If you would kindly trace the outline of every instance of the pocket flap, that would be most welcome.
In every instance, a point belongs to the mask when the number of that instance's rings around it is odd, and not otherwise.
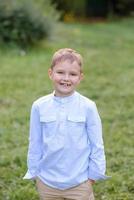
[[[70,121],[75,122],[85,122],[86,121],[86,117],[84,116],[68,116],[68,118],[66,118]]]
[[[40,116],[40,122],[51,122],[56,121],[56,116]]]

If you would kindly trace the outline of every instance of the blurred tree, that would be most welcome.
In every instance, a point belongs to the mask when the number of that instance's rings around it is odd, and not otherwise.
[[[108,14],[108,0],[86,0],[86,16],[89,17],[106,17]]]
[[[88,17],[92,16],[93,17],[107,17],[109,14],[114,15],[120,15],[124,16],[129,15],[134,11],[134,0],[86,0],[86,12]]]
[[[64,16],[69,14],[77,16],[83,16],[85,15],[85,11],[86,1],[84,0],[72,0],[74,1],[70,0],[51,0],[51,2],[56,4],[56,8],[61,11],[62,11],[62,13],[61,18],[64,19]]]
[[[76,15],[74,16],[95,17],[106,17],[109,15],[129,15],[134,12],[134,0],[72,0],[74,1],[68,0],[51,0],[52,2],[56,4],[56,8],[63,11],[62,16],[63,16],[70,13]]]
[[[20,0],[22,1],[16,0],[0,0],[0,41],[7,43],[15,43],[23,47],[34,44],[40,40],[41,40],[48,37],[51,33],[52,29],[56,22],[59,16],[59,14],[53,5],[51,5],[50,0],[40,0],[36,2],[36,0]]]
[[[111,0],[111,1],[113,5],[114,10],[113,10],[115,14],[124,16],[129,15],[133,12],[134,12],[134,0]]]

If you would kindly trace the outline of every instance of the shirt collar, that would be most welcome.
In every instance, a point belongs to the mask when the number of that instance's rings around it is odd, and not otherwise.
[[[58,102],[60,103],[64,103],[62,104],[67,103],[73,100],[77,93],[76,91],[72,94],[68,96],[64,97],[56,96],[55,95],[54,96],[55,92],[54,90],[53,95],[53,99]]]

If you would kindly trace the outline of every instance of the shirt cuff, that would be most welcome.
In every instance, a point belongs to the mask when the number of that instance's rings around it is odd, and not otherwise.
[[[105,180],[111,178],[111,176],[109,176],[102,174],[99,173],[94,171],[89,171],[88,178],[96,181],[99,180]]]
[[[29,179],[33,180],[36,179],[37,175],[38,174],[32,173],[28,170],[24,177],[22,178],[25,179]]]

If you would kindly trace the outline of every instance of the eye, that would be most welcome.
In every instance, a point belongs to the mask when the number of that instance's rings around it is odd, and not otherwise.
[[[77,76],[77,74],[75,73],[71,73],[71,76]]]
[[[58,74],[63,74],[63,72],[61,71],[57,71]]]

